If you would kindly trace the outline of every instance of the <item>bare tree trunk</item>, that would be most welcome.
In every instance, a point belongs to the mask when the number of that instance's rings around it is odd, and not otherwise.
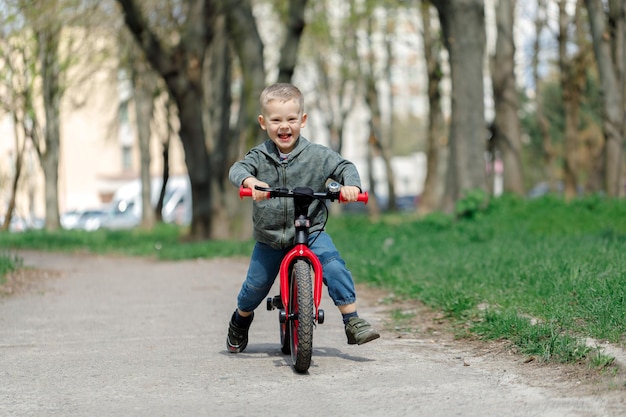
[[[229,146],[226,160],[229,167],[235,160],[240,158],[248,149],[261,142],[265,136],[256,121],[260,110],[258,102],[259,97],[265,86],[265,67],[263,54],[264,46],[260,37],[252,11],[250,0],[243,0],[244,7],[229,7],[226,13],[226,28],[234,50],[238,57],[243,77],[242,93],[239,101],[240,103],[236,126],[228,133],[223,142]],[[228,193],[229,199],[224,200],[226,209],[231,217],[235,212],[235,222],[230,224],[230,230],[237,237],[248,238],[251,234],[251,223],[247,221],[250,217],[251,205],[247,204],[240,204],[237,193]]]
[[[305,26],[305,20],[304,16],[306,7],[307,0],[293,0],[289,2],[289,10],[288,19],[286,23],[287,31],[284,44],[281,50],[279,65],[279,69],[278,82],[284,82],[289,83],[292,79],[297,60],[299,45],[302,33]]]
[[[556,176],[555,167],[556,153],[549,130],[549,123],[544,111],[543,96],[539,74],[539,57],[541,50],[540,42],[544,28],[547,26],[547,9],[546,0],[538,0],[535,24],[535,38],[533,47],[532,70],[533,78],[535,86],[536,117],[542,141],[542,148],[545,171],[550,187],[552,191],[556,190]]]
[[[441,158],[441,152],[447,145],[444,133],[444,125],[441,104],[441,96],[440,85],[442,77],[442,72],[440,60],[441,46],[440,42],[436,41],[432,34],[431,9],[431,1],[422,1],[421,11],[424,49],[428,78],[428,92],[429,108],[427,138],[427,171],[423,191],[417,209],[419,214],[427,214],[439,208],[443,189],[443,182],[440,174]]]
[[[132,61],[131,68],[134,99],[135,104],[137,132],[139,141],[140,159],[141,197],[142,204],[141,227],[147,229],[153,228],[156,220],[154,210],[152,204],[152,183],[150,166],[151,164],[150,145],[151,131],[151,122],[154,109],[155,85],[157,81],[153,79],[153,75],[140,57],[136,53],[130,57]],[[163,188],[167,185],[163,183]]]
[[[368,213],[371,219],[376,219],[380,214],[380,207],[378,202],[378,198],[375,185],[376,181],[374,174],[374,163],[375,148],[374,144],[376,140],[373,136],[374,128],[371,118],[369,124],[370,126],[370,136],[368,140],[367,155],[367,159],[366,163],[367,167],[368,179],[370,186],[369,192],[370,196],[368,204]]]
[[[559,61],[564,110],[565,115],[564,150],[564,161],[563,174],[565,199],[570,200],[577,196],[580,185],[581,168],[582,164],[581,157],[581,145],[579,128],[580,122],[580,106],[586,82],[586,75],[588,64],[587,42],[584,36],[584,30],[581,19],[582,0],[578,0],[573,19],[569,18],[566,8],[567,2],[562,0],[559,3]],[[574,56],[570,58],[567,51],[570,41],[575,41],[578,46]],[[573,40],[568,35],[571,31],[572,21],[575,28],[573,32],[577,34],[577,38]]]
[[[209,107],[207,124],[210,138],[215,169],[213,176],[215,187],[219,190],[213,202],[213,209],[214,213],[213,224],[215,238],[226,238],[235,234],[239,234],[241,223],[250,224],[243,221],[243,216],[232,216],[242,205],[233,202],[237,199],[225,192],[229,185],[227,175],[230,163],[234,157],[234,152],[238,147],[231,144],[230,127],[231,106],[232,102],[230,91],[232,72],[232,65],[231,50],[229,46],[225,17],[221,16],[217,19],[214,31],[214,39],[208,54],[208,63],[205,78],[208,91],[206,101],[213,104]]]
[[[368,15],[367,19],[368,39],[367,49],[369,58],[362,64],[365,66],[363,72],[365,88],[365,100],[370,112],[370,145],[374,151],[371,156],[379,155],[384,165],[386,180],[388,202],[387,207],[388,211],[397,211],[395,184],[395,177],[391,163],[391,156],[388,144],[388,138],[383,137],[383,129],[382,114],[379,101],[379,95],[376,86],[376,78],[374,60],[375,56],[375,52],[370,40],[373,35],[373,25],[372,16]],[[374,189],[374,183],[370,186]]]
[[[605,169],[605,187],[608,197],[619,197],[623,195],[623,170],[624,160],[623,146],[625,131],[625,104],[624,45],[626,34],[626,2],[615,0],[609,1],[608,17],[604,14],[603,2],[599,0],[585,0],[587,8],[596,60],[599,72],[602,92],[603,112],[603,130],[605,141],[604,149]]]
[[[491,62],[491,70],[493,83],[495,115],[493,130],[494,134],[495,148],[503,162],[504,192],[520,195],[524,195],[524,187],[522,161],[521,128],[518,113],[519,109],[515,73],[515,47],[513,35],[515,0],[500,0],[496,7],[496,17],[497,33],[496,50]]]
[[[155,209],[155,218],[156,222],[162,222],[163,220],[162,213],[167,184],[169,180],[170,173],[169,166],[169,154],[171,139],[175,131],[172,125],[172,111],[175,106],[171,101],[171,99],[168,95],[166,106],[166,131],[162,141],[162,156],[163,160],[162,183]],[[192,203],[186,200],[186,204],[190,204]]]
[[[485,155],[486,145],[486,130],[484,114],[484,102],[483,61],[485,49],[485,21],[483,0],[432,0],[437,8],[444,35],[444,41],[449,54],[452,87],[451,98],[451,120],[449,136],[450,153],[444,200],[444,210],[450,212],[454,209],[454,204],[469,191],[479,189],[486,193]]]
[[[60,225],[58,197],[58,182],[59,172],[58,168],[60,149],[60,128],[59,123],[61,90],[59,82],[59,60],[58,56],[60,29],[50,28],[44,28],[37,31],[37,38],[39,61],[41,68],[43,99],[43,104],[45,116],[44,139],[45,149],[41,149],[40,155],[45,178],[45,205],[46,209],[45,224],[46,230],[53,231],[59,229]]]
[[[18,128],[21,124],[15,111],[12,114],[14,128],[15,142],[15,148],[14,175],[11,184],[11,191],[3,222],[0,229],[5,231],[9,230],[10,225],[16,205],[16,199],[19,181],[21,176],[22,170],[25,145],[27,139],[25,134],[21,146],[19,138],[23,136],[18,132]]]

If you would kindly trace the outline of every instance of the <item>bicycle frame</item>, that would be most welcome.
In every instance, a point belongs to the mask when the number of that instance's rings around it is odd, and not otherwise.
[[[288,250],[279,267],[280,295],[267,300],[267,309],[272,311],[275,307],[280,309],[279,319],[281,336],[281,349],[283,353],[290,354],[294,368],[299,372],[304,372],[309,368],[312,354],[312,336],[315,323],[324,323],[324,312],[320,309],[323,287],[323,269],[319,259],[309,246],[310,229],[311,221],[307,213],[313,201],[318,200],[344,201],[340,193],[341,186],[337,183],[329,183],[327,192],[317,193],[307,187],[298,187],[291,190],[283,188],[256,188],[262,191],[268,192],[270,197],[285,197],[294,199],[294,218],[295,236],[292,248]],[[239,192],[241,198],[252,195],[252,189],[240,187]],[[368,193],[360,193],[357,201],[368,203]],[[311,283],[311,268],[313,275]]]

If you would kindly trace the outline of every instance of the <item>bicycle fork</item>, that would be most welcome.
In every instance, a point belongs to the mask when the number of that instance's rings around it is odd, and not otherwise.
[[[319,308],[321,302],[323,287],[323,275],[321,263],[317,257],[306,245],[298,244],[291,250],[287,254],[281,262],[279,277],[280,283],[280,295],[267,299],[267,310],[280,309],[286,312],[289,311],[289,290],[291,265],[298,259],[303,259],[313,266],[313,299],[315,310],[315,319],[319,324],[323,324],[324,320],[324,314],[323,310]],[[285,312],[285,317],[281,317],[281,323],[292,317],[287,317]]]

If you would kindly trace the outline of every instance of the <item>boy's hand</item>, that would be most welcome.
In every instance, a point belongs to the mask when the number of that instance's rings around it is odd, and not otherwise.
[[[254,177],[248,177],[243,181],[242,185],[246,188],[250,188],[252,191],[252,199],[255,201],[259,201],[264,200],[269,198],[269,193],[264,191],[257,190],[254,186],[258,186],[268,188],[269,186],[266,182],[260,181]]]
[[[358,196],[361,191],[359,187],[353,186],[342,186],[340,192],[341,195],[345,201],[350,202],[356,202],[358,198]]]

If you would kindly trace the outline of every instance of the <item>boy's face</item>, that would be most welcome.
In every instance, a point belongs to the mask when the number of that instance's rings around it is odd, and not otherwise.
[[[277,100],[273,100],[266,104],[263,109],[263,114],[258,117],[259,124],[263,130],[267,131],[268,136],[282,153],[290,153],[294,148],[297,140],[300,134],[300,130],[306,126],[307,113],[302,113],[298,101],[293,99],[285,102]]]

